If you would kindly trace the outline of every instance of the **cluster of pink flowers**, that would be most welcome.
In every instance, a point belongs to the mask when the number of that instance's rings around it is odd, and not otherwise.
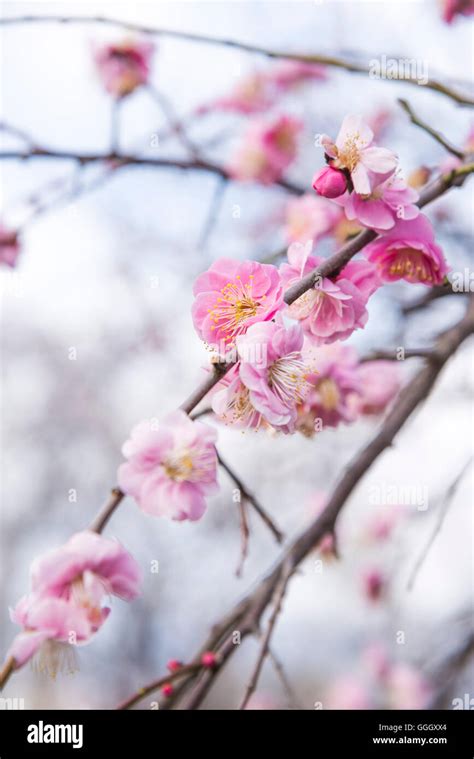
[[[17,232],[6,227],[0,224],[0,264],[2,264],[13,268],[16,264],[17,259],[20,252],[20,244]]]
[[[280,180],[284,172],[296,157],[298,136],[304,126],[299,119],[284,114],[270,119],[255,119],[248,126],[239,145],[231,159],[227,168],[229,175],[239,181],[252,181],[264,184],[270,184]]]
[[[210,104],[202,107],[198,110],[203,113],[213,110],[228,111],[245,115],[261,113],[265,112],[275,104],[279,97],[304,81],[324,81],[328,77],[325,68],[319,65],[307,63],[300,61],[284,60],[278,62],[265,70],[254,72],[239,80],[230,94],[217,99]]]
[[[94,58],[98,74],[106,91],[118,99],[130,94],[138,87],[147,83],[150,72],[151,60],[154,50],[154,44],[147,40],[124,40],[116,43],[110,43],[96,47],[94,51]]]
[[[76,533],[65,545],[37,559],[31,567],[31,592],[22,598],[11,612],[11,619],[24,629],[15,638],[7,654],[7,660],[12,656],[17,669],[36,655],[35,660],[38,670],[44,670],[53,676],[66,667],[73,668],[74,652],[72,646],[88,642],[104,623],[111,609],[102,605],[106,597],[115,595],[129,602],[138,596],[142,572],[133,557],[115,540],[110,540],[90,531]]]
[[[326,427],[337,427],[340,423],[353,423],[362,415],[381,414],[399,392],[401,382],[398,367],[391,361],[373,361],[359,363],[356,352],[353,348],[337,343],[322,346],[315,351],[314,363],[317,371],[308,375],[307,380],[309,388],[302,401],[298,403],[296,429],[309,438]]]
[[[326,134],[320,139],[326,154],[327,167],[316,173],[312,186],[318,194],[331,199],[343,208],[348,219],[377,232],[380,236],[375,242],[365,248],[364,253],[375,266],[381,279],[388,282],[400,279],[432,286],[442,283],[448,269],[442,250],[435,244],[433,232],[428,219],[421,214],[416,203],[419,198],[417,191],[398,175],[398,158],[392,151],[375,145],[373,132],[360,116],[346,116],[334,143]]]

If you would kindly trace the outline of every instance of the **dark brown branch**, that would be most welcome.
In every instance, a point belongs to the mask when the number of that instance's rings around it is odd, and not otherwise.
[[[344,70],[351,73],[368,75],[371,71],[370,66],[346,59],[342,57],[326,55],[295,53],[275,50],[226,38],[216,38],[206,35],[156,27],[109,18],[102,16],[72,16],[67,17],[59,15],[41,16],[22,15],[14,17],[0,19],[0,24],[7,25],[31,23],[40,23],[55,22],[62,23],[105,24],[144,34],[149,34],[187,40],[192,42],[223,46],[251,53],[259,54],[271,59],[287,59],[319,64]],[[417,79],[405,77],[403,71],[399,76],[393,75],[386,81],[395,81],[422,87],[444,95],[461,105],[474,106],[474,99],[434,79],[430,79],[421,85]]]
[[[465,315],[459,323],[442,333],[436,341],[435,348],[440,360],[436,362],[427,362],[416,374],[409,385],[402,390],[397,404],[389,413],[376,435],[354,458],[337,484],[325,509],[300,536],[295,539],[281,555],[274,566],[255,588],[218,626],[219,634],[227,627],[229,632],[226,639],[219,635],[220,643],[213,641],[218,648],[221,666],[232,656],[236,647],[231,634],[238,618],[241,639],[256,632],[262,615],[271,601],[283,572],[296,567],[310,552],[326,533],[333,532],[339,514],[349,496],[377,458],[391,445],[395,436],[411,415],[429,394],[442,368],[466,338],[474,333],[474,298],[470,297]],[[181,703],[181,708],[194,709],[199,706],[212,685],[216,673],[204,672],[195,683],[191,683]],[[233,621],[227,626],[229,618]]]
[[[282,570],[281,576],[275,588],[274,596],[272,600],[273,604],[273,608],[268,622],[266,630],[262,638],[259,654],[257,658],[256,663],[239,708],[241,710],[245,709],[251,696],[255,692],[264,662],[269,650],[270,641],[279,615],[281,611],[282,603],[286,588],[289,580],[294,569],[290,561],[287,568],[285,565]]]

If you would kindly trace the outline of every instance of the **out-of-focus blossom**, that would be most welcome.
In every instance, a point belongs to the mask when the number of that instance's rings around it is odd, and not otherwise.
[[[362,225],[378,232],[383,232],[394,227],[398,219],[410,220],[418,217],[419,209],[415,204],[419,198],[419,194],[402,179],[394,175],[379,184],[375,183],[370,193],[366,195],[359,195],[355,193],[346,193],[335,200],[344,208],[348,220],[356,221]]]
[[[462,165],[462,159],[452,154],[448,154],[442,161],[439,166],[440,171],[444,174],[448,174],[458,168]],[[474,154],[474,123],[471,127],[462,147],[465,154]]]
[[[442,15],[443,19],[446,23],[451,24],[456,16],[463,16],[467,17],[474,14],[474,0],[442,0]]]
[[[284,60],[276,62],[267,73],[267,79],[276,85],[278,90],[284,92],[303,82],[310,80],[323,81],[327,80],[327,71],[324,66],[303,61],[293,60]]]
[[[323,704],[326,709],[335,710],[365,710],[373,708],[373,702],[369,691],[360,680],[357,676],[348,675],[337,678],[328,689]]]
[[[298,136],[304,126],[301,121],[290,116],[283,115],[277,117],[270,121],[264,120],[256,120],[250,123],[239,146],[232,157],[228,166],[228,173],[235,179],[241,181],[253,181],[265,184],[270,184],[281,179],[284,172],[296,157]]]
[[[388,282],[404,279],[412,283],[421,283],[428,286],[434,286],[442,283],[444,277],[449,270],[441,248],[435,243],[432,225],[422,213],[416,219],[408,221],[398,221],[395,227],[364,248],[364,253],[371,262],[375,264],[382,279]]]
[[[250,326],[246,333],[237,338],[237,349],[240,362],[239,367],[240,379],[249,391],[249,398],[252,405],[274,428],[292,432],[297,415],[296,404],[302,400],[308,387],[307,378],[310,367],[305,361],[302,351],[304,338],[301,326],[297,324],[287,328],[280,323],[270,322],[264,322]]]
[[[394,709],[400,709],[415,710],[426,709],[432,693],[431,687],[421,673],[409,664],[401,662],[393,665],[388,673],[386,681],[387,685],[388,707]]]
[[[358,372],[360,383],[360,393],[359,400],[361,413],[368,414],[378,414],[384,411],[387,406],[398,393],[401,385],[399,367],[396,362],[390,361],[377,360],[364,362],[359,367]]]
[[[384,506],[381,511],[374,514],[369,519],[365,528],[365,535],[368,540],[376,543],[384,541],[390,538],[397,527],[406,516],[406,508],[403,506]]]
[[[364,595],[369,601],[374,602],[380,601],[386,590],[386,579],[382,572],[377,569],[369,569],[371,570],[364,571],[362,575],[362,587]]]
[[[229,346],[234,345],[236,336],[244,333],[254,323],[272,319],[283,306],[283,292],[281,278],[278,271],[274,266],[251,261],[242,262],[223,258],[214,262],[209,269],[196,279],[193,290],[195,298],[192,308],[192,315],[195,328],[201,338],[223,354]]]
[[[215,448],[216,431],[201,422],[193,421],[182,411],[178,410],[170,414],[156,425],[148,421],[141,422],[132,431],[130,439],[124,444],[122,451],[128,461],[120,466],[118,472],[119,485],[124,492],[134,497],[142,510],[155,516],[164,516],[180,521],[188,519],[194,521],[202,517],[206,508],[205,497],[217,492],[217,460]]]
[[[351,261],[334,280],[323,278],[296,300],[286,311],[291,318],[301,321],[305,334],[309,336],[315,345],[320,345],[346,339],[356,329],[364,327],[368,318],[366,306],[369,297],[380,284],[375,267],[365,268],[363,261]],[[318,266],[324,259],[309,255],[308,247],[293,243],[288,249],[288,263],[281,264],[280,271],[285,288],[291,286]]]
[[[249,699],[245,708],[247,710],[278,710],[280,707],[278,703],[273,696],[267,693],[259,692],[255,692]]]
[[[409,186],[417,190],[423,187],[428,181],[431,177],[432,171],[429,167],[424,166],[420,166],[409,174],[407,182]]]
[[[314,176],[312,182],[313,189],[321,196],[325,198],[334,199],[344,195],[348,186],[346,175],[340,170],[331,166],[326,166],[317,172]]]
[[[319,347],[314,353],[315,372],[308,375],[309,389],[302,403],[298,404],[298,413],[296,428],[305,435],[310,436],[325,426],[334,427],[342,422],[349,423],[355,421],[358,415],[357,396],[360,386],[357,368],[357,356],[353,348],[336,343]]]
[[[120,98],[130,94],[138,87],[147,83],[149,77],[151,60],[155,45],[149,40],[125,40],[120,42],[97,46],[94,51],[94,58],[98,73],[106,91],[115,97]]]
[[[349,173],[355,192],[364,195],[371,193],[373,179],[388,178],[395,170],[397,166],[397,157],[391,150],[373,145],[374,136],[372,131],[360,115],[348,115],[344,119],[335,143],[326,135],[322,136],[321,143],[329,160],[330,166],[336,169],[343,169]]]
[[[286,210],[286,222],[285,231],[288,243],[299,242],[304,243],[308,241],[316,242],[330,233],[342,215],[341,211],[333,204],[321,198],[309,194],[305,194],[298,198],[292,199],[288,202]]]
[[[16,231],[7,228],[0,224],[0,263],[13,268],[16,264],[17,259],[20,252],[20,244],[18,234]]]

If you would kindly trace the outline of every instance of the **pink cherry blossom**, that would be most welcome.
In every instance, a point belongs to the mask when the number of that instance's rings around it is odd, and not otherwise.
[[[394,361],[387,361],[378,360],[363,362],[360,366],[358,372],[360,383],[360,411],[364,414],[378,414],[384,411],[387,406],[399,392],[401,384],[399,366]]]
[[[0,263],[13,268],[16,264],[17,258],[20,252],[20,245],[17,232],[9,229],[0,224]]]
[[[297,149],[297,138],[303,127],[302,121],[284,114],[270,121],[264,120],[255,120],[251,122],[243,136],[242,141],[229,163],[228,172],[235,179],[241,181],[253,181],[265,184],[270,184],[281,179],[284,172],[296,157]]]
[[[451,24],[457,15],[465,16],[467,17],[474,14],[474,0],[443,0],[443,5],[442,9],[443,19],[446,23]]]
[[[309,336],[315,345],[320,345],[346,339],[356,329],[364,327],[368,318],[366,306],[369,297],[380,284],[375,267],[366,267],[364,261],[351,261],[338,275],[334,281],[328,278],[319,279],[313,288],[307,291],[288,308],[287,313],[291,318],[301,321],[305,334]],[[307,247],[294,243],[288,250],[288,264],[282,264],[280,270],[284,286],[288,287],[298,281],[322,262],[322,258],[309,255]]]
[[[416,219],[408,221],[398,221],[394,228],[365,247],[364,253],[370,261],[376,265],[379,274],[383,280],[390,282],[402,279],[412,283],[421,283],[428,286],[434,286],[442,283],[445,275],[449,270],[441,248],[435,243],[432,225],[422,213]]]
[[[341,219],[341,211],[333,204],[320,197],[314,196],[306,193],[300,197],[289,201],[286,208],[286,220],[285,233],[289,243],[298,242],[304,243],[310,240],[314,243],[330,233],[334,226]]]
[[[374,136],[372,131],[360,115],[348,115],[344,119],[335,143],[326,135],[322,135],[321,142],[329,159],[330,166],[336,169],[343,169],[349,172],[355,192],[364,195],[371,193],[371,182],[374,177],[388,178],[395,170],[397,166],[397,156],[391,151],[385,148],[374,146],[373,141]]]
[[[170,413],[159,425],[149,421],[140,422],[132,431],[130,439],[124,444],[122,451],[128,461],[120,466],[118,472],[119,485],[124,492],[134,497],[142,510],[155,516],[166,516],[174,520],[197,520],[203,515],[206,508],[205,496],[217,492],[217,458],[214,444],[217,436],[215,430],[200,422],[192,421],[182,410]]]
[[[345,194],[334,201],[342,206],[348,219],[359,223],[378,232],[383,232],[394,227],[398,219],[410,220],[418,216],[419,210],[415,203],[420,198],[416,190],[408,186],[404,180],[394,175],[382,182],[374,185],[370,193],[366,195],[360,195],[354,192]]]
[[[315,371],[307,376],[307,380],[310,387],[302,403],[299,404],[296,428],[305,435],[310,436],[322,428],[338,426],[341,422],[348,423],[355,421],[358,415],[358,394],[360,390],[357,356],[353,348],[337,343],[323,346],[314,351],[314,359]]]
[[[321,196],[330,199],[335,199],[343,195],[346,191],[348,186],[347,179],[344,172],[331,166],[326,166],[317,172],[313,177],[312,186],[315,191]]]
[[[195,328],[201,338],[222,353],[235,342],[235,338],[246,331],[254,323],[271,319],[283,306],[283,291],[281,279],[278,271],[274,266],[250,261],[241,262],[223,258],[214,262],[208,271],[199,276],[194,285],[195,300],[192,307],[192,315]]]
[[[303,397],[307,389],[306,377],[310,368],[302,354],[304,336],[301,326],[297,324],[287,328],[280,323],[270,322],[263,322],[250,326],[245,335],[239,336],[236,341],[239,358],[239,375],[242,382],[249,390],[249,398],[253,406],[271,426],[292,432],[297,414],[296,405]]]
[[[130,94],[139,86],[147,83],[150,71],[151,58],[154,51],[154,44],[150,41],[141,41],[125,40],[120,42],[98,46],[94,51],[94,57],[97,69],[104,87],[111,95],[120,98]]]

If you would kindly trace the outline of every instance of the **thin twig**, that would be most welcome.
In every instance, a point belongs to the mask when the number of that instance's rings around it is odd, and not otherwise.
[[[248,545],[250,532],[249,529],[246,511],[246,501],[241,499],[238,503],[240,524],[241,542],[239,562],[235,571],[236,577],[241,577],[245,561],[248,554]]]
[[[279,615],[281,611],[282,603],[286,588],[289,580],[294,569],[292,563],[289,561],[283,565],[280,578],[276,585],[273,598],[272,597],[273,608],[269,618],[266,630],[262,638],[260,649],[252,674],[239,707],[239,710],[244,710],[251,696],[254,692],[257,686],[263,665],[269,649],[270,640],[272,635]]]
[[[410,575],[406,586],[408,591],[412,590],[418,575],[425,560],[436,538],[440,532],[444,523],[445,518],[459,486],[466,472],[472,463],[473,458],[471,455],[468,460],[454,480],[450,485],[445,493],[443,506],[440,508],[437,521],[429,537],[416,562]]]
[[[433,128],[428,124],[420,119],[414,112],[407,100],[399,98],[398,102],[402,108],[407,114],[409,117],[411,122],[423,130],[427,133],[450,153],[462,160],[465,158],[465,152],[451,143],[438,131]]]
[[[269,528],[279,544],[283,541],[284,535],[253,494],[247,489],[239,476],[235,472],[223,459],[219,452],[217,455],[218,461],[220,465],[232,480],[240,491],[241,496],[253,507],[262,520]]]

